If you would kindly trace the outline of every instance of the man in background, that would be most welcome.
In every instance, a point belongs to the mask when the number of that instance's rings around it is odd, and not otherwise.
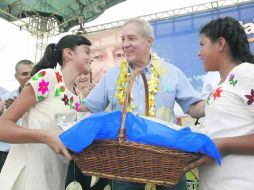
[[[4,101],[4,103],[5,105],[3,109],[5,109],[3,111],[9,107],[21,92],[25,85],[31,77],[31,75],[34,65],[34,63],[29,60],[22,60],[18,62],[15,67],[15,76],[16,80],[19,82],[19,87],[13,91],[8,93],[6,93],[1,97],[2,101],[2,105]],[[10,148],[10,144],[0,142],[0,171],[1,171],[7,156]],[[22,119],[17,120],[17,124],[21,125],[22,121]],[[1,101],[0,103],[1,105]]]
[[[7,90],[2,87],[0,87],[0,116],[3,112],[4,108],[4,101],[2,100],[2,96],[4,96],[4,94],[9,93]]]

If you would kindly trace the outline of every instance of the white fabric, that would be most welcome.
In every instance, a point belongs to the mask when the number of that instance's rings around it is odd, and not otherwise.
[[[64,190],[65,180],[67,172],[68,161],[61,155],[55,154],[46,144],[18,144],[12,146],[4,166],[0,175],[0,190],[37,190],[35,189],[44,190]],[[58,75],[58,80],[56,76],[57,71],[51,69],[47,69],[41,72],[41,75],[36,74],[29,82],[33,88],[38,102],[35,106],[31,108],[29,112],[24,115],[23,120],[23,127],[33,129],[59,129],[56,124],[54,117],[56,113],[67,113],[75,111],[75,103],[80,104],[80,98],[66,89],[62,77]],[[61,100],[67,96],[69,104]],[[44,86],[42,85],[44,80]]]
[[[209,72],[205,75],[204,80],[203,86],[202,88],[201,95],[203,98],[207,98],[215,89],[219,83],[220,81],[220,76],[219,72]]]
[[[242,63],[233,69],[229,74],[226,80],[218,86],[217,90],[219,96],[215,96],[215,92],[208,98],[206,108],[206,115],[204,124],[209,136],[212,138],[226,137],[241,136],[254,133],[254,102],[250,101],[249,100],[246,95],[251,95],[251,90],[254,90],[254,64]],[[211,166],[205,166],[201,167],[199,172],[200,178],[200,190],[254,190],[254,156],[244,155],[229,155],[224,157],[223,158],[221,167],[215,164]]]

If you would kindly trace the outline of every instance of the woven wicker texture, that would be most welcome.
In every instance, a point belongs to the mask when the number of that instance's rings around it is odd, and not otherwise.
[[[166,148],[150,145],[146,145],[138,143],[126,141],[126,135],[124,126],[127,110],[130,100],[131,89],[136,76],[141,75],[144,82],[145,92],[146,95],[145,100],[146,108],[145,115],[148,116],[148,87],[145,75],[141,70],[136,70],[130,78],[127,86],[125,99],[123,107],[122,122],[121,128],[119,134],[118,140],[98,140],[93,142],[93,144],[88,147],[82,152],[74,155],[74,159],[78,166],[84,174],[107,178],[132,182],[145,183],[151,183],[159,185],[172,186],[176,185],[183,174],[183,168],[191,162],[201,157],[200,154],[189,153]]]

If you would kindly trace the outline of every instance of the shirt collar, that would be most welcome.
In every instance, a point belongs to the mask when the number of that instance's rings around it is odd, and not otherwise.
[[[146,65],[143,69],[144,72],[150,74],[151,72],[152,65],[151,62],[151,58],[147,66]],[[130,64],[128,62],[128,70],[131,74],[134,70]]]

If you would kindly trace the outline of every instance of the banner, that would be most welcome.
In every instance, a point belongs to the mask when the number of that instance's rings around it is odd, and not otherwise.
[[[237,19],[243,27],[248,37],[252,53],[254,53],[254,2],[225,8],[219,8],[199,13],[196,13],[179,17],[172,18],[151,22],[154,29],[155,38],[152,51],[157,53],[161,58],[176,66],[184,72],[196,90],[201,91],[203,85],[203,81],[206,74],[201,61],[198,55],[200,46],[199,31],[201,27],[210,21],[219,17],[223,17],[228,16]],[[98,32],[90,34],[87,36],[93,43],[91,52],[93,57],[93,62],[91,66],[92,70],[93,82],[97,82],[103,74],[124,59],[124,55],[121,47],[120,28]],[[186,174],[187,180],[188,190],[199,190],[198,175],[197,170],[194,170]]]
[[[252,53],[254,53],[254,3],[250,3],[224,8],[219,8],[200,13],[196,13],[184,16],[155,21],[151,23],[154,29],[155,37],[154,43],[152,49],[152,51],[157,53],[161,58],[176,66],[184,72],[196,90],[200,91],[202,87],[205,74],[202,63],[198,55],[200,43],[199,40],[199,31],[202,26],[210,21],[219,17],[223,17],[228,16],[236,18],[244,28],[246,33],[248,36]],[[120,28],[98,32],[86,35],[93,42],[92,51],[93,61],[92,66],[93,82],[98,81],[103,74],[115,65],[119,63],[124,57],[121,47]]]
[[[92,43],[91,52],[91,56],[92,54],[93,61],[91,65],[92,81],[96,83],[97,82],[98,82],[102,75],[117,64],[118,64],[124,59],[124,55],[121,44],[120,29],[121,28],[117,28],[115,29],[99,32],[88,34],[87,36]]]
[[[213,9],[213,10],[170,19],[159,21],[153,22],[152,24],[154,28],[155,36],[155,42],[153,47],[153,51],[157,52],[159,56],[176,66],[184,72],[187,76],[196,90],[201,90],[205,73],[203,69],[203,66],[198,54],[200,46],[199,33],[200,28],[204,25],[210,21],[219,17],[223,17],[228,16],[232,17],[238,20],[242,24],[249,39],[252,52],[254,54],[254,13],[254,3],[249,3],[247,4],[238,5],[233,7]]]

